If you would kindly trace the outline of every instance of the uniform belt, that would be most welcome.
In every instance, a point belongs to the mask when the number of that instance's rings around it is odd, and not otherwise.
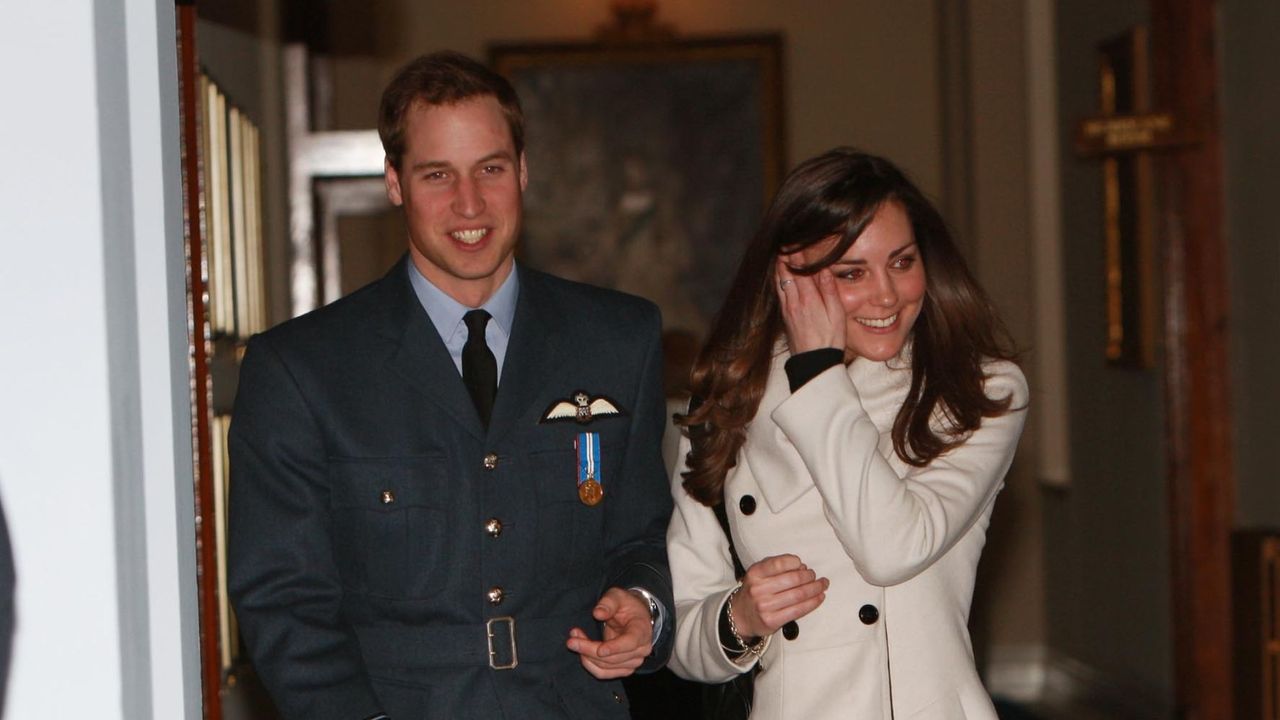
[[[539,662],[558,658],[569,652],[565,646],[570,628],[576,626],[588,630],[595,624],[580,614],[538,618],[504,616],[492,618],[484,623],[447,625],[355,627],[366,663],[372,671],[383,667],[401,670],[467,666],[487,666],[496,670],[512,669],[522,662]]]

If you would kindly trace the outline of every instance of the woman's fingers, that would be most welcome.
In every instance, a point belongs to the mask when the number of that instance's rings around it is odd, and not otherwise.
[[[780,628],[787,623],[806,616],[822,604],[825,600],[825,590],[772,613],[767,613],[768,622],[775,629]]]
[[[785,554],[776,556],[769,556],[753,564],[747,571],[747,576],[757,579],[762,579],[805,567],[803,563],[798,556],[791,554]]]
[[[825,578],[820,578],[774,595],[770,595],[752,604],[754,615],[758,620],[758,627],[752,634],[766,635],[777,631],[782,625],[810,613],[824,601],[826,591],[829,587],[829,581]]]
[[[734,598],[734,610],[740,629],[750,635],[767,635],[773,633],[785,623],[807,614],[820,605],[830,584],[828,579],[820,577],[797,556],[787,554],[763,559],[751,565],[744,577],[742,590]]]
[[[826,310],[828,317],[841,328],[843,327],[845,313],[837,292],[835,278],[830,269],[824,269],[814,276],[817,280],[816,284],[820,299]]]
[[[755,579],[747,589],[749,593],[756,597],[761,597],[766,594],[775,594],[796,586],[811,582],[817,578],[816,574],[812,569],[802,566],[802,567],[766,577]]]
[[[789,263],[793,256],[778,256],[776,268],[777,286],[781,311],[786,328],[789,344],[794,354],[825,347],[844,348],[844,319],[829,270],[825,269],[811,275],[799,275],[791,271]]]
[[[779,610],[811,598],[826,591],[829,581],[825,578],[814,577],[811,571],[807,580],[779,587],[770,591],[766,591],[751,595],[757,609],[762,613]]]

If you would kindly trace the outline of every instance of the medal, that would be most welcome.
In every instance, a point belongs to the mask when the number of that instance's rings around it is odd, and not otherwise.
[[[601,462],[601,452],[599,442],[599,434],[592,432],[577,433],[575,441],[575,449],[578,460],[577,481],[579,498],[583,504],[593,507],[599,504],[603,498],[602,478],[600,474]]]
[[[603,491],[601,485],[593,479],[589,479],[579,485],[578,492],[580,500],[587,506],[593,506],[597,505],[602,501],[603,495]]]

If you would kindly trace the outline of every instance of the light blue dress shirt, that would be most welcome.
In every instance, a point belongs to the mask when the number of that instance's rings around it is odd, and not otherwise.
[[[444,343],[460,375],[462,371],[461,356],[468,334],[463,318],[464,314],[473,309],[458,302],[428,280],[410,261],[408,267],[409,278],[416,295]],[[519,287],[518,266],[513,265],[512,270],[499,288],[481,307],[493,317],[486,325],[486,341],[496,360],[499,382],[501,377],[515,313]]]

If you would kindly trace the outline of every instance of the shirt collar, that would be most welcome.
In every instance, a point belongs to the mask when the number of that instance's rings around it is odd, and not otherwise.
[[[462,326],[465,313],[472,309],[458,302],[423,276],[411,260],[407,263],[410,282],[420,303],[441,337],[447,341]],[[512,270],[497,291],[480,307],[490,313],[494,323],[509,337],[514,319],[519,287],[518,264],[513,264]]]

